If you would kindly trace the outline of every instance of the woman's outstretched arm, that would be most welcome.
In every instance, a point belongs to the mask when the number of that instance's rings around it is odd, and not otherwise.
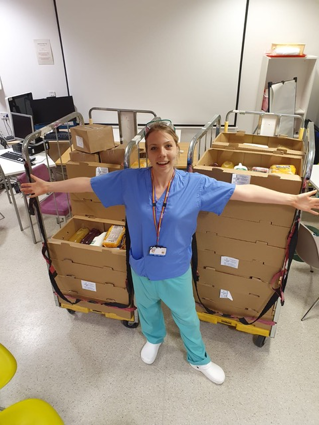
[[[308,212],[315,215],[319,215],[319,213],[314,210],[319,210],[319,198],[314,197],[317,191],[316,190],[297,195],[289,194],[275,191],[255,185],[237,185],[233,194],[230,199],[239,201],[260,203],[288,205],[300,210]]]
[[[21,188],[22,192],[26,195],[30,195],[31,198],[36,197],[49,192],[77,193],[89,192],[93,192],[90,181],[91,179],[88,177],[81,177],[65,180],[52,182],[48,182],[41,179],[33,175],[31,175],[33,182],[31,183],[25,183],[21,184]]]

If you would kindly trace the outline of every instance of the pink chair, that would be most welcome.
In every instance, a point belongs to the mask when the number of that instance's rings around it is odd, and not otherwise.
[[[68,194],[64,193],[52,193],[39,201],[40,205],[40,209],[42,214],[53,215],[57,216],[57,221],[60,225],[61,220],[59,218],[63,217],[65,221],[67,216],[71,213],[71,207],[69,201]],[[36,176],[46,181],[50,181],[50,176],[48,168],[45,164],[41,164],[32,168],[31,173]],[[25,183],[29,181],[26,172],[25,172],[17,177],[19,184]],[[34,242],[36,242],[32,223],[29,211],[28,209],[31,229]],[[23,194],[26,206],[28,207],[26,199]]]

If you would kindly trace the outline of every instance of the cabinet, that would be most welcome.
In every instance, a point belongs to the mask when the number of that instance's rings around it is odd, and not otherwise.
[[[297,76],[296,107],[295,113],[303,116],[304,120],[307,116],[307,112],[315,75],[317,57],[309,55],[305,57],[269,57],[265,55],[263,58],[259,83],[256,102],[256,109],[257,111],[261,110],[264,90],[268,87],[268,82],[276,83],[282,81],[290,80]]]

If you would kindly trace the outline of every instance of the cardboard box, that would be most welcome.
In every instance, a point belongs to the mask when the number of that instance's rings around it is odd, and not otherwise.
[[[120,165],[104,163],[90,162],[77,162],[69,161],[66,165],[66,169],[68,178],[83,177],[87,177],[92,178],[99,174],[99,169],[105,169],[109,172],[117,171],[123,169]]]
[[[211,251],[234,258],[237,258],[246,261],[253,261],[262,262],[267,265],[272,266],[279,270],[282,266],[285,255],[285,249],[271,246],[264,242],[257,241],[253,242],[249,241],[238,240],[217,235],[216,233],[210,231],[205,233],[197,233],[196,236],[198,251],[199,253],[203,251]],[[201,259],[199,256],[199,260],[201,264]]]
[[[99,152],[100,160],[100,162],[112,164],[124,165],[124,161],[126,145],[118,145],[116,147]]]
[[[90,153],[95,153],[111,148],[115,146],[114,142],[113,131],[112,127],[110,126],[95,124],[88,125],[81,125],[73,127],[71,129],[72,142],[75,149],[79,151]]]
[[[207,175],[221,181],[232,182],[233,175],[245,176],[247,184],[253,184],[286,193],[296,194],[300,193],[302,181],[301,177],[299,176],[302,172],[303,162],[303,157],[295,155],[284,155],[261,152],[249,152],[237,150],[224,150],[221,148],[211,148],[205,152],[194,168],[194,171]],[[268,174],[252,171],[248,171],[229,169],[219,167],[226,161],[232,161],[235,165],[241,163],[249,168],[256,166],[269,168],[272,165],[277,164],[294,165],[297,171],[297,175],[281,174]],[[218,164],[218,167],[212,164]]]
[[[277,152],[281,154],[289,154],[302,156],[304,148],[303,141],[298,139],[285,137],[286,136],[267,136],[247,134],[243,131],[239,131],[235,133],[221,133],[214,139],[214,146],[224,147],[222,149],[244,149],[248,151],[259,151],[261,150],[270,152]]]
[[[128,304],[129,300],[129,296],[127,290],[122,288],[117,287],[110,283],[99,283],[92,280],[88,281],[84,279],[79,279],[72,276],[65,276],[57,275],[56,280],[58,286],[63,294],[81,298],[82,297],[89,299],[106,302],[116,302],[122,304]]]
[[[246,278],[238,276],[231,276],[228,274],[217,271],[212,268],[201,269],[200,282],[197,284],[199,295],[203,303],[213,310],[226,314],[230,314],[239,315],[239,317],[246,316],[257,317],[273,294],[274,292],[270,285],[255,278]]]
[[[105,219],[125,221],[125,207],[121,205],[114,206],[107,208],[104,207],[97,196],[92,192],[88,192],[86,193],[78,193],[70,195],[72,210],[73,215],[101,218]],[[96,176],[98,167],[107,168],[109,173],[110,172],[116,171],[122,168],[120,165],[91,162],[84,162],[82,163],[69,161],[66,166],[68,178],[83,177],[87,177],[91,178]]]
[[[126,289],[126,271],[121,271],[115,270],[111,267],[98,267],[90,265],[79,263],[74,262],[68,258],[61,259],[57,259],[53,258],[52,263],[58,275],[69,276],[79,279],[83,279],[87,281],[91,281],[101,283],[109,283],[117,287]]]
[[[204,221],[199,219],[197,226],[197,234],[200,233],[206,234],[207,237],[213,237],[214,234],[232,239],[236,239],[244,241],[255,242],[259,241],[278,248],[285,248],[287,243],[287,238],[289,229],[286,227],[282,227],[267,223],[259,223],[240,220],[214,215],[212,212],[211,214],[210,220],[211,224],[210,228]]]
[[[70,160],[76,162],[98,162],[100,161],[99,156],[97,153],[89,153],[83,152],[76,150],[72,150],[69,154]]]
[[[80,227],[97,228],[102,232],[108,230],[112,224],[123,225],[123,222],[91,218],[79,217],[73,217],[52,237],[48,241],[48,245],[52,261],[53,260],[63,260],[68,259],[74,263],[98,267],[108,267],[114,270],[126,273],[126,251],[115,248],[98,247],[94,246],[77,243],[68,241],[69,239]]]
[[[86,301],[81,301],[75,305],[75,309],[80,309],[87,313],[92,312],[103,314],[108,314],[116,316],[116,318],[119,318],[131,321],[134,317],[134,312],[127,309],[122,309],[114,307],[105,306],[96,301],[92,300]],[[62,298],[58,297],[59,301],[64,307],[68,307],[68,305]],[[76,298],[72,295],[72,301]]]
[[[278,267],[271,265],[264,264],[263,262],[255,260],[244,260],[240,258],[240,255],[231,256],[213,252],[214,251],[206,251],[198,250],[198,263],[199,265],[198,270],[200,274],[208,267],[227,274],[236,276],[240,276],[248,278],[256,278],[268,283],[270,283],[272,279],[282,268],[282,264]]]
[[[296,210],[293,207],[282,205],[263,204],[257,203],[234,201],[230,201],[225,207],[221,215],[223,217],[233,218],[239,220],[270,223],[274,225],[290,228],[293,222]],[[200,219],[209,221],[209,215],[212,213],[201,211],[200,214]]]
[[[91,193],[91,198],[85,196],[90,194],[71,194],[70,198],[72,207],[72,212],[74,215],[78,215],[90,217],[99,217],[105,219],[113,220],[122,221],[122,226],[125,221],[125,207],[122,205],[113,206],[106,208],[103,206],[94,193]]]

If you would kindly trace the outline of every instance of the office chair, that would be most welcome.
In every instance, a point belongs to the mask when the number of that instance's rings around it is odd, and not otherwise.
[[[71,210],[69,201],[68,194],[64,193],[51,193],[40,201],[40,209],[42,214],[53,215],[57,216],[57,221],[60,225],[60,217],[63,217],[66,222],[66,217],[70,214]],[[41,164],[34,167],[33,168],[31,173],[36,176],[46,181],[50,181],[50,177],[48,168],[45,164]],[[29,181],[26,172],[18,176],[17,179],[20,185]],[[35,237],[32,223],[25,195],[23,193],[24,200],[28,213],[33,239],[35,242]]]
[[[306,263],[310,266],[310,271],[313,272],[313,268],[319,269],[319,233],[317,234],[310,229],[306,226],[300,222],[298,236],[298,240],[296,248],[296,252],[299,257]],[[319,296],[316,300],[304,315],[301,320],[303,321],[311,310],[319,301]]]
[[[4,409],[0,408],[0,425],[63,425],[64,423],[61,418],[51,405],[40,399],[27,399],[16,403]],[[10,351],[0,343],[0,389],[4,387],[11,380],[15,374],[17,369],[17,364],[16,360]]]

